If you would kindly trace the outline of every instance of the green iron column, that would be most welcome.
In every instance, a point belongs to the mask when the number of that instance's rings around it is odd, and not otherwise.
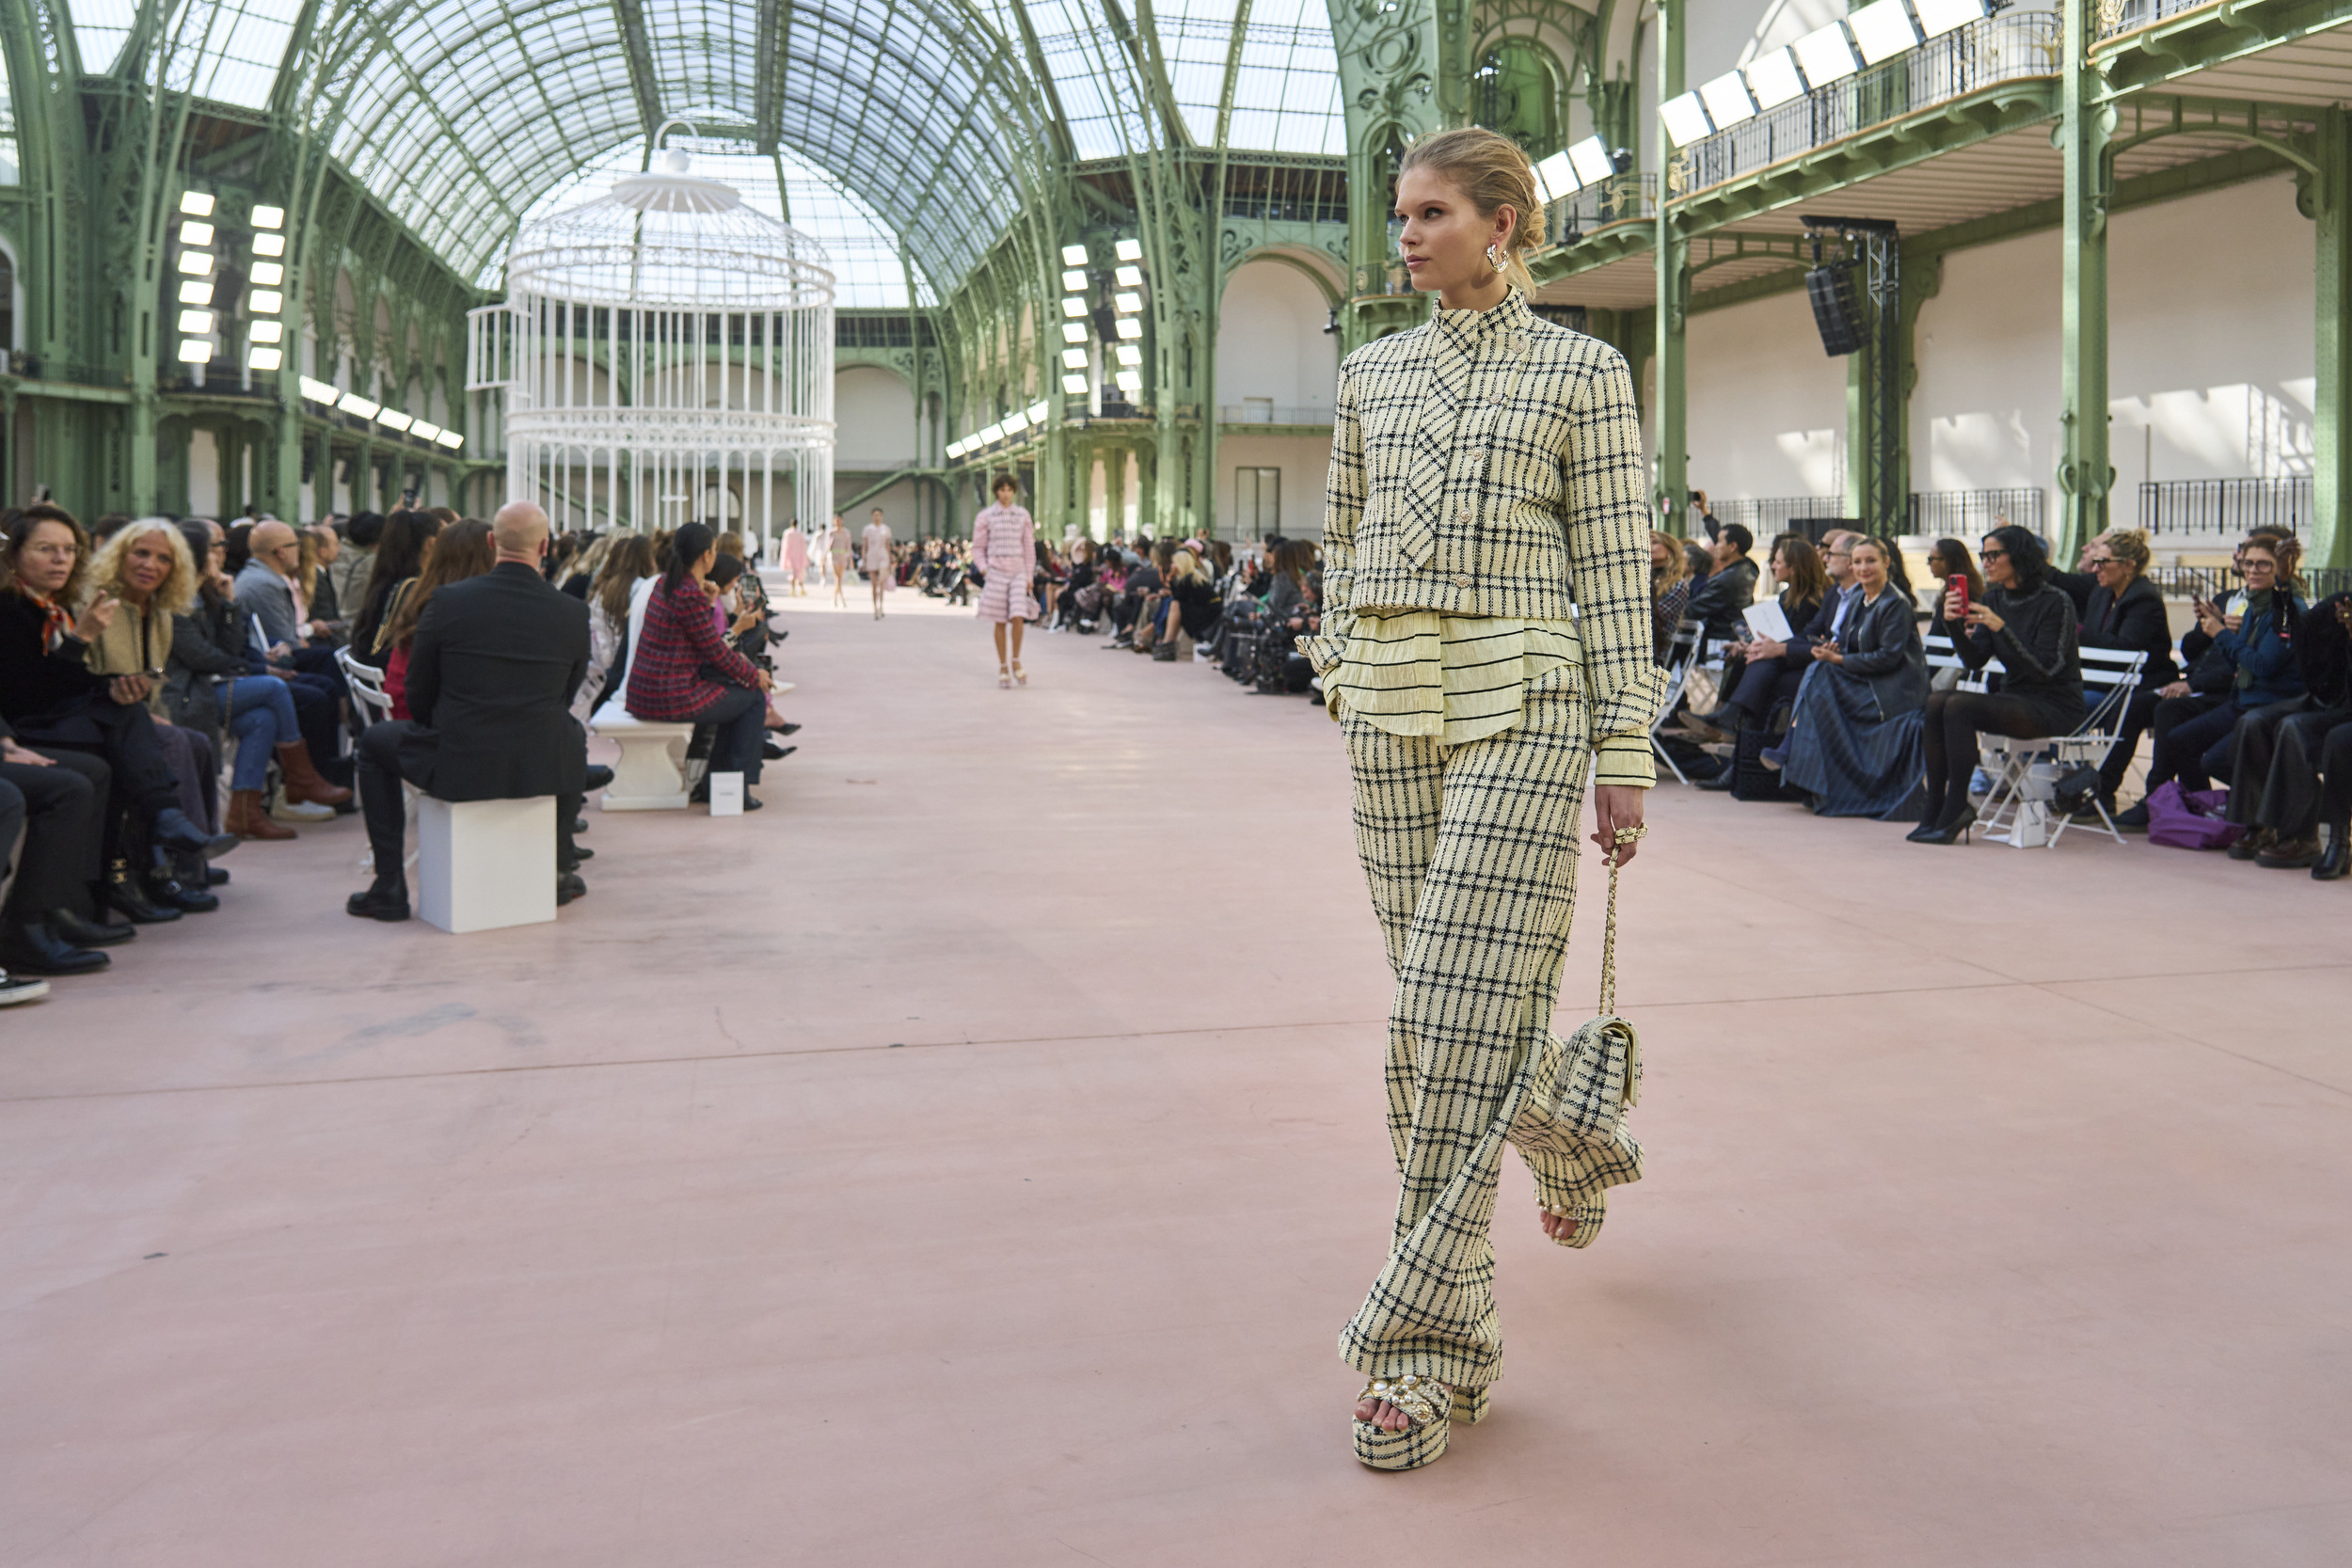
[[[2113,474],[2109,454],[2106,225],[2109,172],[2105,150],[2115,120],[2113,108],[2099,100],[2100,79],[2089,61],[2088,47],[2095,24],[2098,0],[2065,0],[2061,120],[2058,133],[2064,159],[2062,237],[2061,408],[2062,444],[2057,476],[2061,496],[2060,517],[2051,541],[2053,557],[2072,562],[2085,541],[2106,530]]]
[[[1660,178],[1655,252],[1657,268],[1655,423],[1658,445],[1653,505],[1664,531],[1687,535],[1683,519],[1688,487],[1688,446],[1685,354],[1689,284],[1689,241],[1680,229],[1671,197],[1675,167],[1674,147],[1660,116],[1650,129]],[[1659,0],[1656,15],[1660,103],[1665,103],[1685,91],[1685,0]]]
[[[2338,107],[2320,111],[2316,136],[2319,171],[2309,195],[2316,232],[2315,320],[2314,514],[2308,553],[2310,564],[2333,568],[2352,565],[2352,401],[2347,401],[2347,360],[2352,357],[2352,254],[2348,254],[2347,226],[2352,224],[2352,116]]]

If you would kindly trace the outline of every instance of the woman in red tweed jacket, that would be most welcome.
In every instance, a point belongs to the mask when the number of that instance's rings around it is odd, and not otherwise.
[[[630,658],[625,705],[630,715],[648,721],[706,723],[716,729],[709,763],[711,772],[741,772],[745,782],[744,810],[759,809],[748,789],[760,779],[765,696],[772,679],[724,642],[714,620],[705,581],[717,558],[716,534],[706,525],[689,523],[674,535],[666,569],[648,594],[642,629]],[[698,801],[708,800],[707,776],[691,797]]]

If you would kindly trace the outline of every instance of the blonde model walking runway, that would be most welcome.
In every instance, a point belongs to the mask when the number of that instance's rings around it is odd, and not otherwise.
[[[853,542],[841,516],[834,514],[825,542],[825,548],[832,578],[834,608],[847,608],[846,582],[852,553]]]
[[[992,483],[993,504],[976,515],[972,533],[972,558],[987,579],[977,601],[977,617],[993,624],[993,641],[999,663],[998,687],[1027,684],[1020,657],[1025,622],[1039,612],[1030,590],[1035,560],[1035,531],[1032,515],[1017,504],[1018,483],[1011,474],[1000,472]],[[1010,639],[1010,659],[1007,664],[1008,626]]]
[[[1444,1453],[1450,1423],[1480,1420],[1502,1367],[1489,1235],[1504,1141],[1515,1143],[1534,1177],[1537,1223],[1562,1245],[1588,1245],[1601,1222],[1604,1188],[1639,1173],[1629,1138],[1585,1147],[1527,1113],[1531,1079],[1556,1076],[1566,1045],[1549,1033],[1574,904],[1579,823],[1588,771],[1596,773],[1596,841],[1629,862],[1653,773],[1647,729],[1662,692],[1649,626],[1647,475],[1630,375],[1618,351],[1533,314],[1520,254],[1541,241],[1542,212],[1528,162],[1514,143],[1485,130],[1457,130],[1417,142],[1400,170],[1396,214],[1414,286],[1440,294],[1434,321],[1359,349],[1342,366],[1327,500],[1325,619],[1308,651],[1349,749],[1358,847],[1395,978],[1387,1056],[1388,1124],[1401,1183],[1388,1260],[1339,1339],[1342,1356],[1370,1379],[1354,1413],[1357,1456],[1375,1468],[1414,1469]]]

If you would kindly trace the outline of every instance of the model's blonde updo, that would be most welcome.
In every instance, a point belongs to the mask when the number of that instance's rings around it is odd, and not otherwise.
[[[1442,177],[1472,203],[1482,217],[1490,218],[1499,208],[1509,205],[1517,214],[1503,276],[1511,285],[1526,293],[1535,287],[1523,258],[1544,243],[1545,215],[1532,166],[1524,152],[1512,140],[1485,128],[1470,127],[1438,132],[1419,141],[1406,153],[1398,174],[1424,166]]]

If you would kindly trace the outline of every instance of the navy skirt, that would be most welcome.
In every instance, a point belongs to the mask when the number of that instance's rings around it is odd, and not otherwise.
[[[1826,665],[1814,671],[1797,698],[1792,730],[1785,746],[1784,784],[1816,796],[1816,815],[1869,817],[1891,821],[1918,821],[1924,807],[1923,709],[1914,709],[1891,719],[1880,719],[1878,699],[1867,682]]]

